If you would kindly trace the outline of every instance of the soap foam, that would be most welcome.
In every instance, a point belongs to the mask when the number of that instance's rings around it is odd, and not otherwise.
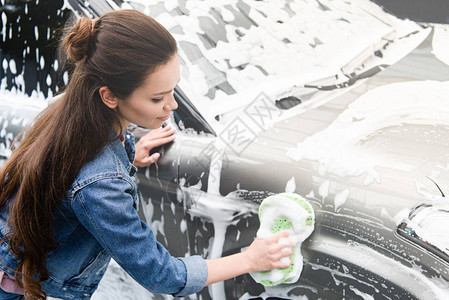
[[[448,65],[449,65],[449,26],[441,24],[435,24],[434,27],[434,32],[432,42],[432,53],[441,61]]]

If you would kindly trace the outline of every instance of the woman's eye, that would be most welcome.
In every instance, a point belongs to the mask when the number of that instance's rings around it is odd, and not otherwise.
[[[163,97],[159,98],[154,98],[151,100],[155,103],[157,103],[163,100]]]

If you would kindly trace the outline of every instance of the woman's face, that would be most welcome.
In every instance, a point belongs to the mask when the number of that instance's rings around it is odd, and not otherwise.
[[[154,72],[147,77],[143,85],[139,87],[127,98],[123,100],[118,100],[117,110],[122,119],[122,125],[126,128],[131,123],[147,128],[153,129],[161,127],[165,121],[169,118],[171,111],[176,109],[178,105],[174,98],[173,92],[176,85],[180,79],[180,69],[178,56],[176,55],[167,62],[167,63],[156,68]]]

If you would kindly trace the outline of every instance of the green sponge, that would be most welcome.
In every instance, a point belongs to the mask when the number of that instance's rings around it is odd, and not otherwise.
[[[287,268],[261,272],[253,272],[249,274],[258,282],[266,286],[273,286],[284,283],[292,283],[297,281],[302,270],[303,265],[302,256],[300,252],[301,243],[311,234],[314,229],[315,215],[312,207],[308,201],[299,195],[292,193],[283,193],[271,196],[263,200],[259,208],[259,219],[261,224],[257,236],[260,238],[265,238],[273,235],[281,231],[287,231],[290,233],[289,238],[294,244],[293,254],[290,257],[292,264]],[[286,242],[279,240],[280,244]]]

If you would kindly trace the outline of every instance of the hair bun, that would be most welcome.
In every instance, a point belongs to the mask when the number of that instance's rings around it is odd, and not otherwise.
[[[63,41],[68,57],[72,60],[76,62],[81,60],[87,56],[90,47],[92,42],[93,31],[94,25],[94,20],[86,17],[81,17],[76,23],[75,25],[70,27],[66,29],[66,36]]]

